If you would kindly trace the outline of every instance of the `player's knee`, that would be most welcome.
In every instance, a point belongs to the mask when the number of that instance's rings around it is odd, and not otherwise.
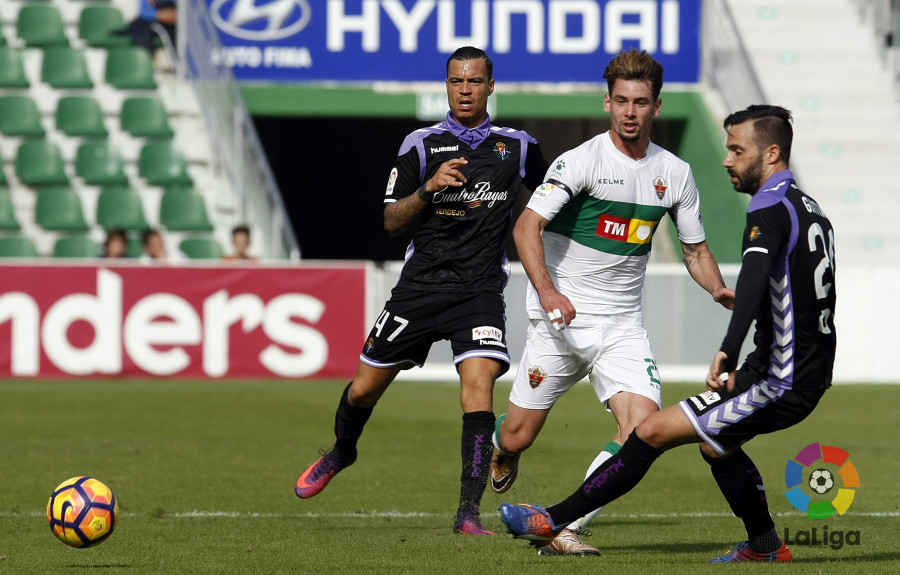
[[[666,432],[667,430],[663,422],[658,421],[654,418],[649,418],[636,426],[634,431],[641,440],[654,447],[659,447],[665,443],[667,438]]]
[[[529,448],[535,440],[535,435],[529,432],[523,427],[508,431],[504,426],[501,432],[501,443],[504,451],[508,453],[519,453]]]
[[[347,392],[347,397],[350,404],[354,407],[365,408],[369,408],[374,406],[381,396],[381,392],[363,388],[356,388],[355,386],[351,385]]]
[[[708,443],[702,442],[704,443],[700,443],[699,447],[702,454],[707,460],[712,460],[717,459],[721,457]]]

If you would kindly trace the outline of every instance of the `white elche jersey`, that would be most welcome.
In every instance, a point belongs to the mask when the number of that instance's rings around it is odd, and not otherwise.
[[[618,150],[606,132],[563,154],[550,167],[543,183],[534,193],[527,207],[550,221],[544,230],[542,238],[547,269],[556,287],[570,299],[576,310],[576,323],[588,316],[617,316],[616,320],[641,322],[641,294],[653,236],[664,214],[669,213],[675,223],[680,241],[690,244],[705,241],[698,192],[689,164],[651,142],[643,160],[633,160]],[[545,316],[536,291],[529,282],[527,297],[527,310],[530,318],[539,319]]]

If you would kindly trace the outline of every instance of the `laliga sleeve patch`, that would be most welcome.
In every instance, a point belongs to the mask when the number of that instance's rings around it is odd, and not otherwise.
[[[534,191],[533,196],[539,199],[545,199],[552,191],[556,189],[555,185],[551,183],[545,183],[540,186]]]
[[[393,192],[398,176],[398,170],[395,166],[392,170],[390,174],[386,189],[386,195],[390,196]]]

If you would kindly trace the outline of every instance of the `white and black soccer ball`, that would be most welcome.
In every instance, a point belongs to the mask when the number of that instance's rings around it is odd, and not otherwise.
[[[830,491],[834,485],[834,479],[832,473],[826,469],[817,469],[810,474],[809,485],[812,490],[819,494],[824,494]]]

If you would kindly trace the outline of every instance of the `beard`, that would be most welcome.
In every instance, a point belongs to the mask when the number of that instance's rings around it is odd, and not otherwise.
[[[762,157],[760,157],[743,172],[729,171],[732,176],[738,179],[733,185],[736,191],[746,193],[752,195],[758,190],[762,183],[761,180],[763,169]]]

